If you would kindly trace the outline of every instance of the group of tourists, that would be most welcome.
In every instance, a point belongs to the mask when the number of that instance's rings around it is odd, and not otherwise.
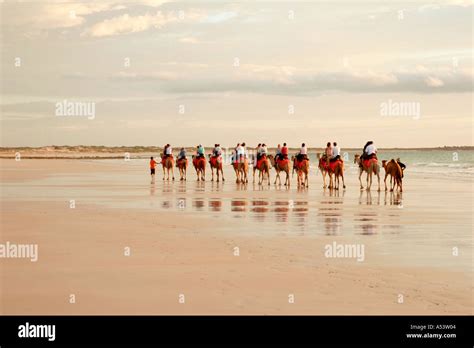
[[[328,142],[324,151],[322,158],[327,164],[338,160],[342,161],[340,148],[336,142]],[[246,143],[242,142],[237,144],[233,150],[231,158],[231,163],[240,162],[249,158],[246,147]],[[365,160],[373,158],[377,159],[377,149],[373,141],[368,141],[364,146],[362,151],[361,160]],[[283,143],[283,145],[279,144],[276,149],[275,158],[276,161],[282,161],[289,160],[289,152],[287,143]],[[268,155],[268,149],[266,143],[261,143],[255,148],[254,165],[263,157]],[[295,157],[298,162],[305,160],[309,160],[306,144],[302,143],[300,148]],[[215,157],[220,160],[223,152],[220,144],[215,143],[210,157]],[[173,156],[173,150],[170,144],[166,144],[163,149],[162,160]],[[196,148],[195,158],[205,158],[205,149],[200,143]],[[186,149],[182,147],[177,156],[177,161],[186,159],[187,154]],[[150,159],[150,171],[152,176],[155,175],[155,171],[157,163],[152,156]],[[405,169],[405,165],[397,159],[397,161],[402,168]]]

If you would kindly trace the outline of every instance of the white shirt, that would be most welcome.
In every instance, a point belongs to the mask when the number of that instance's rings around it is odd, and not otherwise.
[[[366,147],[366,154],[369,155],[375,154],[377,151],[376,147],[374,147],[376,146],[372,144]]]
[[[307,148],[305,147],[301,147],[300,152],[301,155],[307,155]]]
[[[332,152],[332,156],[333,158],[340,155],[340,148],[338,146],[334,146],[336,147],[333,147]]]
[[[171,155],[172,153],[172,149],[170,145],[166,150],[166,154],[165,152],[166,155]]]
[[[242,155],[242,156],[244,155],[244,151],[245,151],[243,146],[239,146],[238,148],[237,146],[237,155],[240,155],[238,156]]]

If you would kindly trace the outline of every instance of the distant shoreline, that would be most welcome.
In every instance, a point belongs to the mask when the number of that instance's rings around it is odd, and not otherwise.
[[[48,146],[34,147],[0,147],[0,153],[3,153],[7,151],[58,151],[81,152],[108,152],[110,153],[127,151],[128,152],[153,152],[162,150],[164,147],[148,146],[93,146],[79,145],[75,146],[59,145],[61,146],[53,145]],[[379,150],[454,150],[452,149],[461,150],[474,150],[474,146],[442,146],[438,147],[386,147],[388,148],[378,147]],[[352,148],[342,147],[346,150],[351,151],[358,151],[363,147]],[[309,151],[321,150],[325,148],[322,147],[308,147]],[[187,150],[192,150],[196,147],[190,146],[183,146]],[[210,146],[205,146],[206,151],[213,148]],[[300,147],[289,147],[290,151],[292,149],[296,150]],[[172,145],[175,150],[181,148],[181,146],[174,146]],[[276,149],[276,147],[268,147],[269,150]],[[254,147],[248,146],[246,147],[250,149]],[[228,147],[229,150],[234,147]],[[221,147],[225,149],[227,147]]]
[[[43,147],[0,147],[0,159],[14,159],[18,153],[22,159],[122,159],[130,154],[130,158],[139,159],[154,156],[158,157],[162,151],[162,147],[124,146],[107,147],[105,146],[47,146]],[[436,151],[443,150],[447,151],[474,150],[474,146],[446,146],[444,147],[418,148],[379,148],[379,151]],[[360,152],[361,148],[342,148],[342,152]],[[308,148],[308,153],[315,153],[322,152],[324,148]],[[194,153],[195,147],[185,147],[188,155]],[[296,153],[300,148],[289,148],[290,153]],[[273,147],[267,149],[273,154],[277,149]],[[212,149],[210,146],[205,148],[206,153],[210,153]],[[174,147],[174,151],[176,154],[180,147]],[[230,152],[232,148],[226,148]],[[249,150],[253,149],[248,147]]]

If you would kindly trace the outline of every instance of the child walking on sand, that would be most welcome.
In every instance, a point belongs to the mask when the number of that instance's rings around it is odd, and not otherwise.
[[[150,157],[150,167],[151,183],[154,183],[155,181],[155,170],[157,162],[155,161],[153,157]]]

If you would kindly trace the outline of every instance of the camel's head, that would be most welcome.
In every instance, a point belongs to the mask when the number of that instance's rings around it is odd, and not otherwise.
[[[360,155],[356,154],[355,156],[354,154],[354,163],[359,163],[360,161]]]
[[[318,160],[321,159],[322,155],[321,153],[317,153],[317,156]]]
[[[386,167],[387,160],[382,160],[382,164],[383,168],[387,168]]]

